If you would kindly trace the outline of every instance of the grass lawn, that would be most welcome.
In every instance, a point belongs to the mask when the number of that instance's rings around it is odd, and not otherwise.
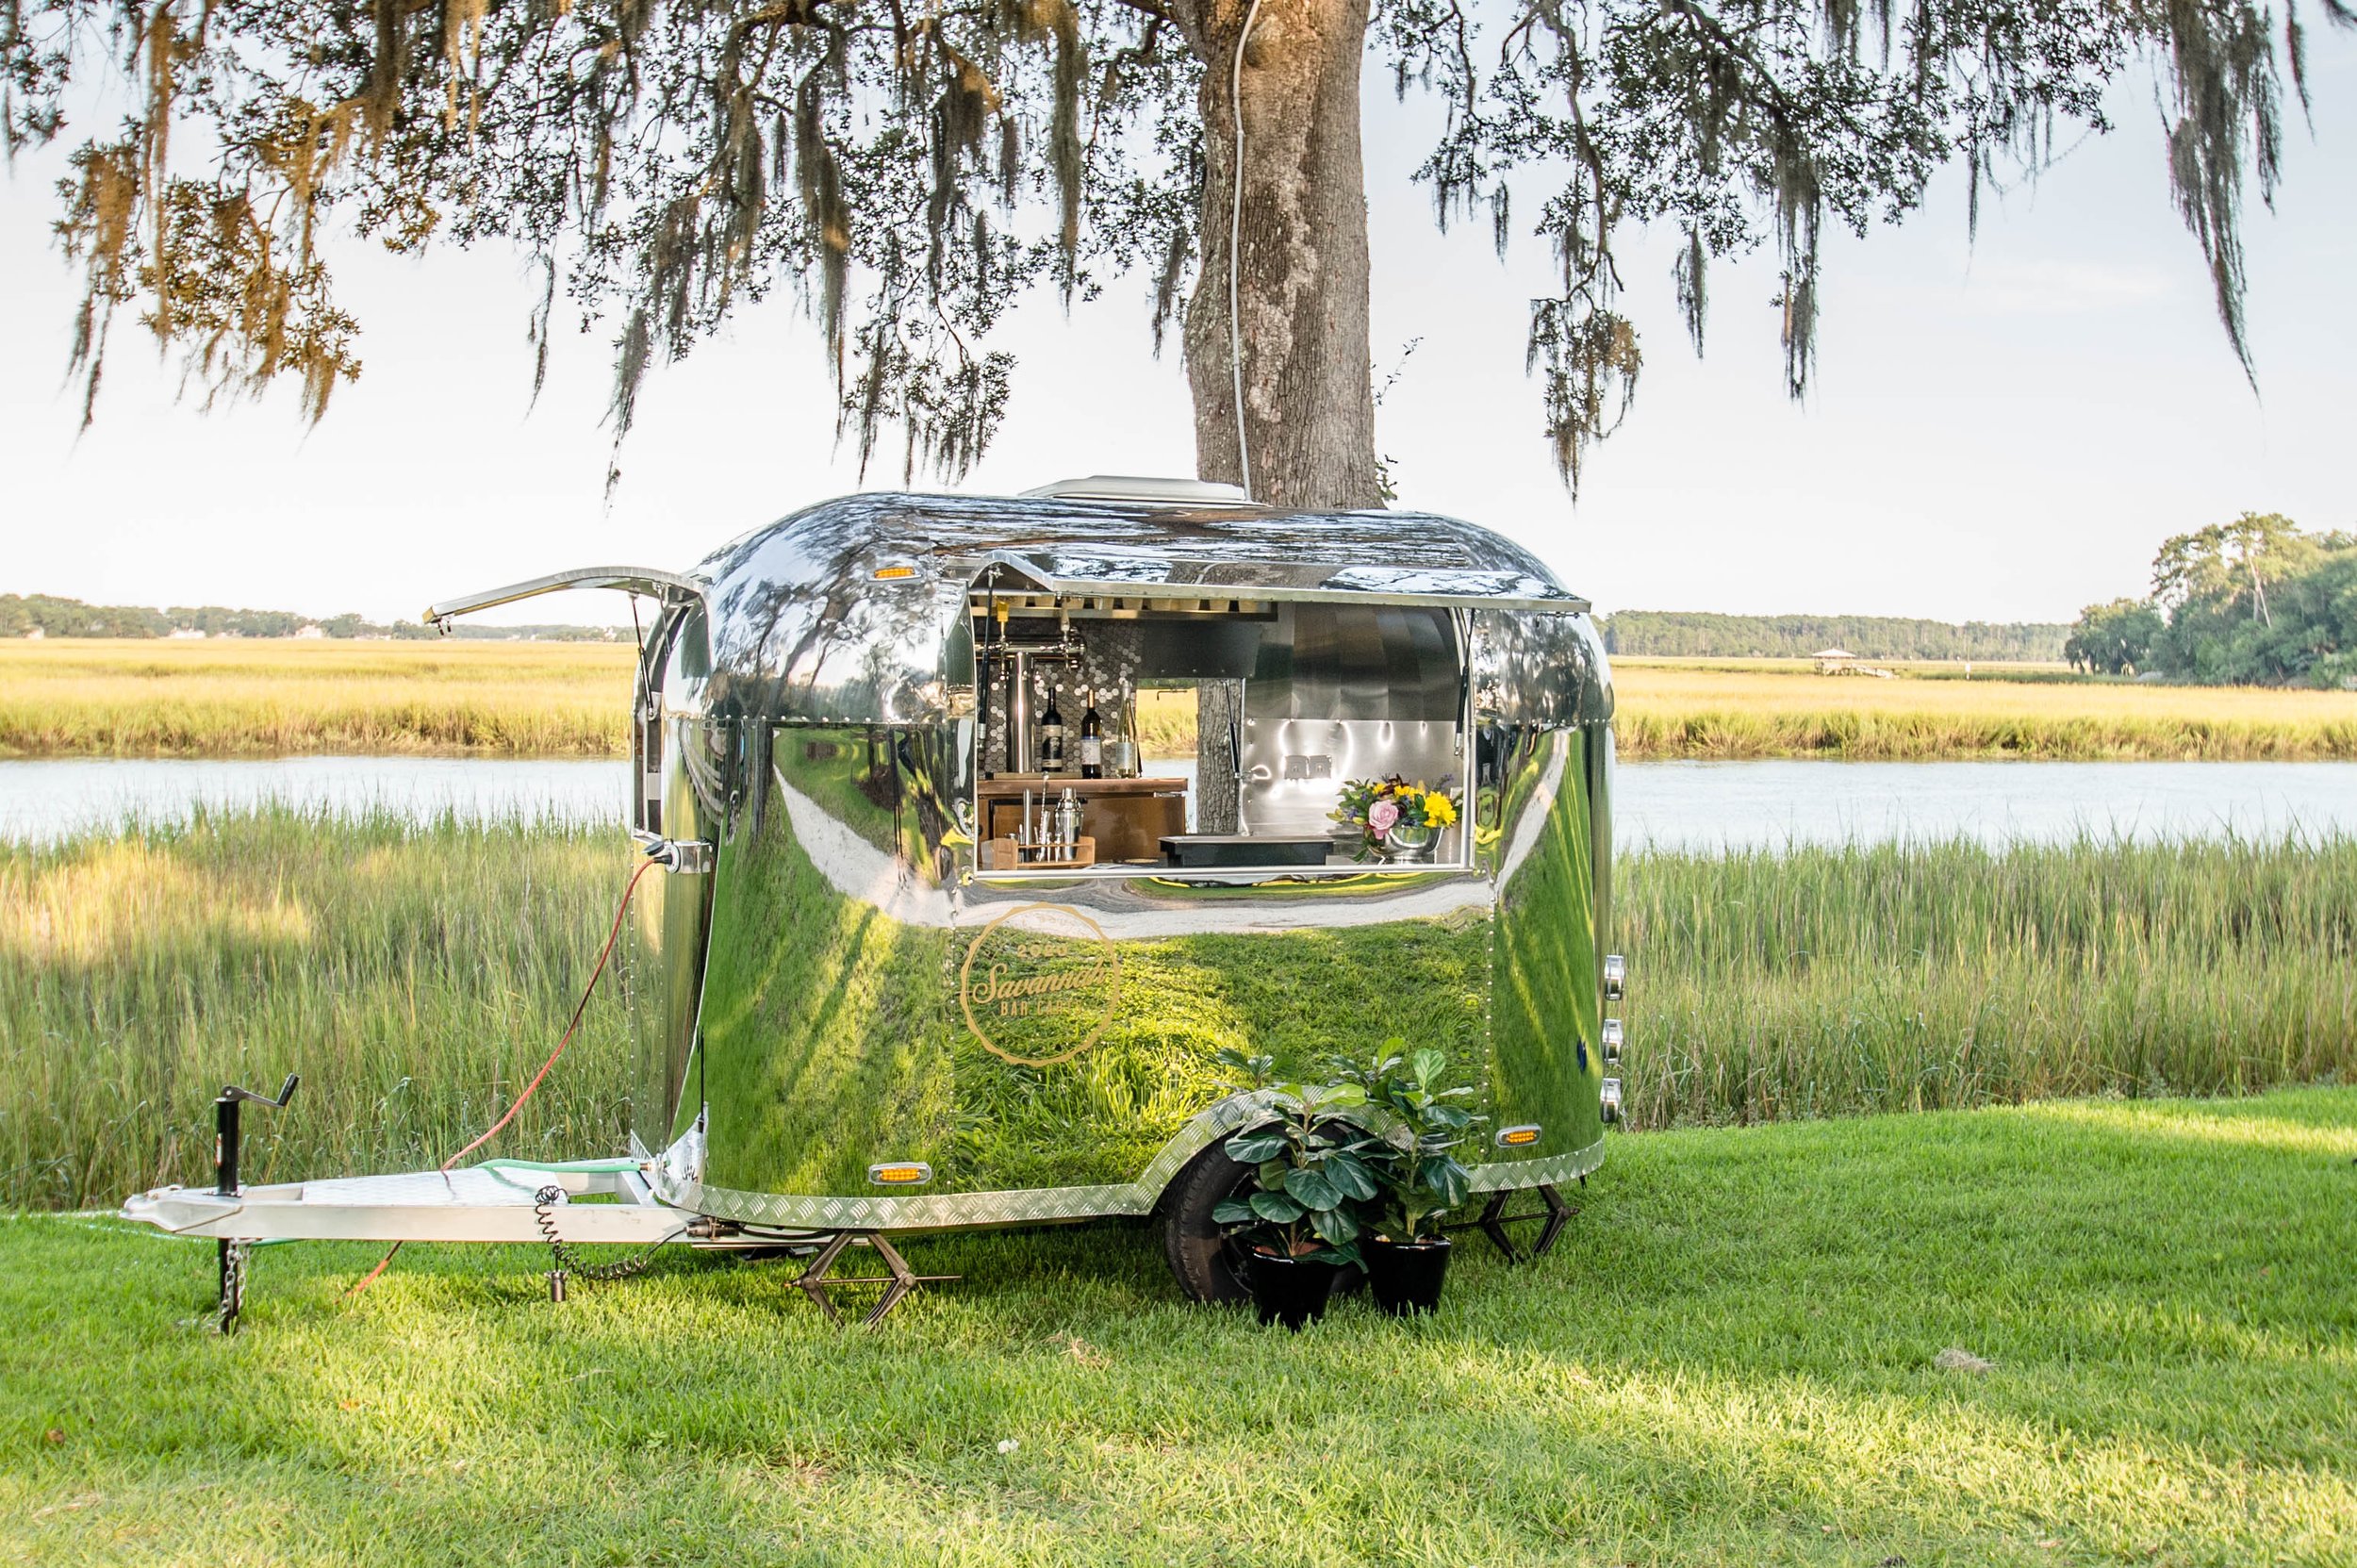
[[[879,1332],[832,1328],[785,1292],[781,1266],[679,1257],[639,1279],[546,1302],[536,1249],[411,1248],[368,1296],[338,1304],[372,1249],[322,1244],[260,1252],[246,1333],[227,1342],[189,1324],[207,1290],[211,1249],[65,1215],[0,1219],[0,1560],[43,1563],[2350,1563],[2357,1556],[2357,1088],[2221,1101],[2099,1101],[1620,1137],[1557,1256],[1525,1272],[1469,1246],[1436,1321],[1396,1326],[1355,1299],[1297,1339],[1177,1300],[1151,1231],[1111,1228],[918,1244],[911,1262],[968,1278],[917,1296]],[[1981,1374],[1934,1364],[1953,1345],[1988,1360]]]

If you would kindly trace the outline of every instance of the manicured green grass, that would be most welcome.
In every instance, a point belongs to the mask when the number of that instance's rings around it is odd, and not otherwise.
[[[350,1563],[1910,1564],[2338,1564],[2357,1560],[2357,1090],[2331,1088],[2223,1102],[2108,1101],[1618,1137],[1556,1255],[1512,1270],[1469,1242],[1436,1320],[1394,1325],[1355,1298],[1297,1338],[1177,1299],[1150,1231],[1120,1227],[915,1244],[913,1263],[967,1278],[918,1295],[879,1331],[832,1328],[784,1288],[784,1267],[677,1256],[638,1279],[546,1301],[537,1248],[412,1247],[364,1297],[338,1300],[373,1249],[318,1244],[259,1252],[245,1332],[225,1342],[193,1322],[209,1285],[210,1248],[60,1215],[0,1221],[0,1560],[45,1564]],[[1935,1364],[1953,1346],[1991,1363],[1979,1375]]]
[[[190,828],[108,832],[41,849],[0,848],[0,1030],[10,1069],[0,1077],[0,1207],[103,1208],[149,1184],[200,1180],[210,1167],[209,1098],[225,1081],[268,1087],[291,1070],[306,1075],[297,1113],[255,1116],[248,1180],[431,1166],[496,1117],[553,1043],[602,940],[631,857],[612,829],[374,819],[329,823],[276,808],[201,816]],[[1617,925],[1632,965],[1624,1079],[1637,1126],[1768,1120],[2090,1094],[2237,1093],[2357,1071],[2357,839],[2312,843],[2086,844],[1995,851],[1966,844],[1625,859],[1616,870]],[[615,1153],[627,1147],[630,1048],[619,1005],[602,995],[561,1067],[502,1138],[503,1153],[547,1158]],[[1148,995],[1132,983],[1132,1022],[1203,1004],[1180,993]]]

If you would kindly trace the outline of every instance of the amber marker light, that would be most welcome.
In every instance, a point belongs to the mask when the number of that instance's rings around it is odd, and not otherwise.
[[[919,1162],[903,1162],[874,1164],[868,1167],[868,1179],[872,1184],[890,1186],[920,1184],[931,1180],[932,1174],[929,1164]]]
[[[1525,1147],[1538,1142],[1541,1134],[1541,1128],[1534,1124],[1502,1129],[1498,1133],[1495,1140],[1498,1146],[1508,1147]]]
[[[915,567],[908,565],[891,565],[876,569],[872,575],[877,580],[897,580],[910,578],[915,576]]]

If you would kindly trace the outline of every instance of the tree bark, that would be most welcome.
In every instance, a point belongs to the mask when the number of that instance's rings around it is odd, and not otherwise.
[[[1243,195],[1236,294],[1242,338],[1244,452],[1240,454],[1236,387],[1230,368],[1229,226],[1238,168],[1231,72],[1251,0],[1201,0],[1189,18],[1191,41],[1206,65],[1200,95],[1206,160],[1198,276],[1185,322],[1186,355],[1202,479],[1246,484],[1257,501],[1310,510],[1379,506],[1369,344],[1369,258],[1360,89],[1369,0],[1262,0],[1244,48],[1241,74]]]

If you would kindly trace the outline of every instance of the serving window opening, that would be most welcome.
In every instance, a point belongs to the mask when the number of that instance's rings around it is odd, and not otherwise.
[[[978,585],[969,601],[975,664],[974,769],[977,870],[987,876],[1109,872],[1225,877],[1239,872],[1310,876],[1468,867],[1472,859],[1465,781],[1469,726],[1465,611],[1448,606],[1345,601],[1076,595]]]

